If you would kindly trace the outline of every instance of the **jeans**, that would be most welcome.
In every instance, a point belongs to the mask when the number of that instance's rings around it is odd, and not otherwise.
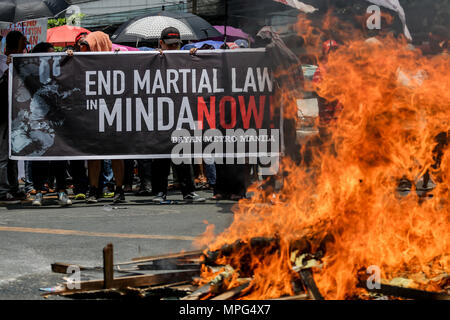
[[[214,163],[210,164],[206,164],[205,162],[205,174],[209,185],[215,185],[216,183],[216,168]]]
[[[103,160],[101,174],[100,172],[99,183],[99,190],[102,190],[107,187],[111,187],[112,190],[113,188],[114,183],[113,182],[114,176],[111,163],[111,160]]]

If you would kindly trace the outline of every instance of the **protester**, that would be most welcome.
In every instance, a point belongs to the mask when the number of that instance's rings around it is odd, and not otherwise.
[[[166,200],[168,184],[168,177],[170,173],[171,159],[153,159],[151,167],[151,177],[153,193],[157,195],[153,198],[153,202],[160,203]],[[202,202],[206,200],[194,192],[195,188],[192,166],[188,164],[181,164],[172,166],[180,184],[181,191],[183,195],[183,200],[190,202]],[[166,50],[180,50],[181,46],[181,42],[180,33],[178,29],[172,27],[168,27],[162,31],[159,42],[159,50],[161,55]],[[190,50],[191,54],[194,54],[196,50],[194,48]]]
[[[31,161],[31,168],[32,178],[36,194],[32,204],[34,206],[43,206],[43,198],[44,182],[50,176],[52,176],[51,180],[53,180],[53,175],[49,174],[52,172],[56,179],[56,188],[58,195],[58,201],[61,206],[68,206],[72,205],[72,201],[69,198],[66,189],[66,179],[67,161]],[[36,45],[32,51],[34,53],[54,52],[54,48],[52,44],[45,42],[43,42]]]
[[[87,32],[80,32],[75,38],[75,46],[74,44],[75,51],[81,51],[81,45],[85,40],[85,39],[88,34]]]
[[[249,179],[249,166],[245,164],[217,164],[211,161],[207,161],[205,164],[208,183],[213,190],[213,195],[212,200],[220,200],[229,199],[235,201],[246,198],[246,191]],[[212,50],[215,48],[209,44],[205,44],[198,50]],[[223,43],[220,47],[220,49],[231,49],[230,43]],[[240,48],[237,45],[236,48]]]
[[[280,155],[289,158],[297,165],[302,161],[300,151],[301,147],[296,138],[296,119],[291,117],[286,117],[280,105],[289,106],[296,105],[297,99],[304,97],[304,76],[301,66],[301,62],[295,53],[291,51],[280,37],[278,33],[274,31],[272,27],[264,26],[257,34],[255,42],[255,47],[264,47],[268,55],[269,61],[276,61],[280,63],[273,65],[274,80],[273,80],[278,89],[272,99],[280,104],[274,108],[272,116],[275,119],[283,119],[281,128],[283,140],[284,149],[280,149]],[[288,171],[283,168],[283,164],[280,162],[280,168],[276,165],[277,159],[272,158],[270,165],[275,164],[271,169],[265,165],[260,165],[265,168],[264,172],[270,172],[270,174],[263,174],[262,177],[264,181],[260,188],[264,190],[268,200],[272,201],[277,186],[276,179],[283,179],[288,175]],[[254,174],[257,174],[256,169]]]
[[[84,39],[79,41],[80,49],[81,52],[110,52],[112,49],[112,43],[108,35],[100,31],[96,31],[88,34]],[[88,175],[90,187],[89,190],[89,195],[86,200],[87,203],[96,203],[101,195],[100,196],[99,183],[99,178],[101,171],[102,164],[101,160],[88,160]],[[111,161],[112,169],[114,173],[115,183],[116,184],[113,201],[114,203],[125,202],[125,195],[123,190],[124,166],[124,161],[115,159]],[[73,55],[73,52],[68,52],[69,55]]]
[[[26,195],[19,191],[18,174],[17,162],[9,159],[8,119],[8,103],[9,99],[8,94],[8,72],[6,69],[0,80],[0,165],[0,203],[9,204],[19,203],[21,199],[25,199]],[[11,54],[25,53],[27,42],[26,38],[20,31],[10,31],[6,37],[6,46],[5,53],[7,57],[7,65],[11,62]]]
[[[69,165],[69,171],[71,176],[73,180],[73,191],[75,200],[86,200],[86,196],[88,189],[88,177],[86,171],[86,167],[85,160],[70,160]],[[75,39],[75,46],[71,47],[67,47],[66,52],[77,51],[81,51],[81,43],[85,41],[86,32],[80,32]]]

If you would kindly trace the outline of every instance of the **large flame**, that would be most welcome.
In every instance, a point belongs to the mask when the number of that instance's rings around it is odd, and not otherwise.
[[[406,42],[387,37],[380,43],[371,44],[361,40],[348,42],[330,55],[325,65],[321,65],[323,79],[317,89],[322,97],[339,102],[344,106],[337,120],[328,127],[331,137],[312,149],[313,159],[308,165],[304,162],[298,167],[285,158],[282,169],[288,173],[281,190],[274,199],[267,199],[267,194],[254,186],[249,191],[255,194],[250,200],[242,200],[235,212],[234,221],[228,229],[213,238],[210,226],[203,242],[209,244],[209,251],[240,240],[245,243],[256,237],[278,238],[276,251],[269,247],[262,250],[238,250],[232,255],[221,259],[222,264],[230,264],[243,275],[250,267],[254,276],[251,285],[247,288],[248,298],[265,299],[293,293],[292,282],[296,275],[292,271],[289,255],[293,241],[307,238],[313,252],[324,248],[323,267],[315,270],[314,276],[318,287],[327,299],[347,299],[361,292],[357,287],[359,270],[375,264],[380,268],[382,278],[388,280],[401,276],[412,278],[420,289],[437,290],[428,280],[444,272],[450,273],[450,213],[449,209],[450,155],[449,147],[442,143],[440,147],[436,137],[450,134],[450,83],[448,75],[450,64],[448,55],[425,57],[418,51],[409,49]],[[416,183],[428,170],[437,186],[427,198],[420,197],[414,189]],[[402,196],[396,191],[401,177],[412,182],[412,192]]]

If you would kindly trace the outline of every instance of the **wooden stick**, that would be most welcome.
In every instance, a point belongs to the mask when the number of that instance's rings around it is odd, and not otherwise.
[[[300,294],[298,295],[282,297],[274,299],[270,299],[273,300],[307,300],[309,299],[309,295],[307,294]]]
[[[110,242],[103,250],[103,265],[104,285],[104,289],[108,289],[113,288],[114,275],[113,264],[113,246]]]
[[[316,285],[313,277],[312,270],[310,269],[303,269],[299,271],[299,273],[307,290],[309,294],[313,300],[324,300],[324,299]]]
[[[227,300],[235,296],[248,287],[249,283],[250,282],[248,282],[236,287],[235,287],[211,299],[212,300]]]
[[[198,264],[189,264],[169,263],[153,263],[151,264],[138,264],[137,267],[138,270],[183,270],[190,269],[188,270],[197,269],[201,270],[201,266]]]
[[[162,274],[133,276],[125,277],[113,278],[113,280],[111,288],[120,289],[128,287],[140,287],[158,285],[174,283],[178,282],[191,280],[195,276],[199,276],[199,270],[185,270],[187,271],[171,272]],[[88,281],[81,281],[75,285],[79,285],[79,289],[68,289],[66,284],[65,292],[76,292],[87,291],[100,290],[104,288],[104,280],[90,280]]]
[[[67,274],[67,271],[70,266],[74,267],[74,266],[78,268],[80,270],[100,270],[103,268],[99,267],[85,267],[77,265],[64,263],[56,262],[52,264],[51,265],[52,272],[57,273]]]
[[[377,293],[382,294],[388,296],[402,297],[403,298],[421,300],[450,300],[450,295],[443,293],[425,291],[416,289],[406,288],[384,284],[380,284],[380,289],[372,288],[374,289],[369,289],[364,283],[360,283],[360,286],[365,288],[369,292]]]
[[[203,251],[199,250],[195,250],[197,251],[192,251],[182,252],[171,254],[166,254],[162,255],[152,256],[133,258],[131,262],[126,262],[117,264],[117,265],[132,264],[139,262],[147,262],[164,259],[184,258],[193,257],[197,258],[201,256]]]
[[[184,297],[179,300],[199,300],[200,297],[205,294],[209,293],[211,289],[211,285],[209,283],[200,287],[191,294]]]

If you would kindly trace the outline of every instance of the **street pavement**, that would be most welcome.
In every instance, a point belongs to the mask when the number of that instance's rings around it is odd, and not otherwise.
[[[131,194],[126,195],[126,203],[116,205],[112,203],[112,199],[102,199],[96,204],[87,204],[83,201],[74,201],[72,207],[62,208],[57,204],[56,199],[51,199],[42,207],[32,207],[30,201],[18,205],[0,206],[0,300],[13,299],[41,300],[40,288],[54,287],[57,283],[61,283],[64,275],[51,272],[51,263],[60,262],[85,266],[101,266],[103,262],[102,249],[110,242],[114,247],[114,262],[124,262],[136,257],[178,252],[184,250],[196,250],[193,240],[204,232],[206,227],[205,221],[215,225],[216,234],[226,229],[233,220],[232,208],[237,202],[227,201],[219,202],[208,200],[204,203],[188,204],[181,201],[182,197],[178,191],[168,195],[168,200],[175,200],[172,204],[154,204],[150,201],[151,197],[138,197]],[[212,191],[201,191],[196,192],[207,199],[212,196]],[[64,299],[56,297],[49,299]]]

